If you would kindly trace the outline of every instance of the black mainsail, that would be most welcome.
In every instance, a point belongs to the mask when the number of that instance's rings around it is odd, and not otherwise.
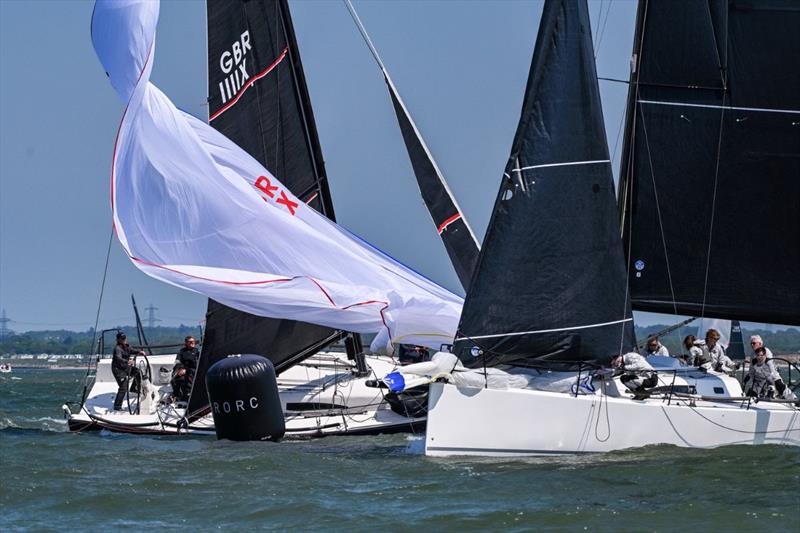
[[[548,0],[544,7],[520,119],[475,273],[465,301],[454,351],[466,366],[509,364],[528,366],[558,363],[607,363],[614,354],[632,350],[635,344],[614,190],[595,67],[587,3],[570,0]],[[480,348],[484,357],[474,357]]]
[[[678,9],[668,1],[644,0],[639,3],[621,175],[620,201],[627,261],[633,275],[630,282],[632,305],[635,310],[800,325],[800,135],[800,72],[790,59],[800,57],[800,4],[792,0],[730,1],[689,0]]]
[[[258,160],[299,198],[333,220],[334,211],[326,178],[321,150],[294,32],[286,0],[207,0],[209,111],[209,123]],[[344,336],[344,332],[306,323],[255,316],[209,300],[202,354],[195,382],[187,411],[191,415],[206,408],[208,400],[203,381],[206,369],[216,361],[231,353],[254,353],[269,357],[278,373]]]
[[[389,74],[350,1],[346,0],[346,5],[381,71],[388,89],[402,135],[421,194],[435,225],[462,286],[466,290],[474,273],[480,248],[478,241],[463,215],[463,213],[397,90]]]

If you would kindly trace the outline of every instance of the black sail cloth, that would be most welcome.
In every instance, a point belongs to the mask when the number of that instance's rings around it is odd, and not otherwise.
[[[258,160],[299,198],[334,220],[334,212],[326,179],[321,151],[288,6],[285,0],[207,0],[209,87],[209,123]],[[202,354],[195,383],[187,411],[191,415],[201,412],[208,406],[208,397],[203,381],[206,370],[215,362],[229,354],[250,353],[269,357],[278,373],[343,336],[343,332],[307,323],[258,317],[209,300]]]
[[[632,306],[636,310],[800,325],[800,87],[800,70],[795,65],[800,53],[800,3],[781,0],[745,1],[689,0],[675,10],[673,1],[640,1],[635,54],[637,69],[632,73],[623,161],[620,201],[624,209],[623,222],[631,279]]]
[[[422,196],[441,238],[463,288],[467,290],[476,265],[479,252],[479,246],[454,198],[434,162],[424,142],[419,135],[413,122],[389,78],[385,77],[393,105],[401,131]]]
[[[467,295],[454,350],[464,364],[473,367],[506,363],[522,366],[537,366],[553,362],[606,364],[614,354],[633,349],[635,345],[614,191],[595,68],[588,12],[585,2],[554,0],[545,3],[519,123],[478,264]],[[483,349],[484,357],[473,357],[474,346]]]

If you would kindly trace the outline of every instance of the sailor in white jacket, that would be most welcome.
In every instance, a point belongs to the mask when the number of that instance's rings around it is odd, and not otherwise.
[[[760,335],[753,335],[750,339],[751,346],[755,358],[757,355],[757,351],[763,347],[766,353],[766,363],[770,371],[771,379],[774,383],[775,390],[780,398],[790,399],[794,396],[790,390],[787,392],[787,388],[777,368],[773,359],[773,354],[770,349],[764,346],[763,340]]]
[[[616,369],[620,370],[624,373],[620,379],[623,384],[634,393],[642,392],[647,388],[653,388],[657,383],[657,377],[652,366],[647,361],[645,357],[633,352],[622,355],[617,355],[612,360],[612,366]]]
[[[709,329],[706,334],[705,343],[700,344],[702,352],[700,356],[695,360],[695,365],[708,371],[712,370],[731,374],[738,368],[738,364],[732,361],[725,353],[724,349],[719,343],[720,335],[718,331],[714,329]]]
[[[642,350],[641,355],[646,357],[653,356],[668,356],[670,355],[668,350],[665,346],[661,344],[657,336],[653,336],[647,340],[646,347]]]

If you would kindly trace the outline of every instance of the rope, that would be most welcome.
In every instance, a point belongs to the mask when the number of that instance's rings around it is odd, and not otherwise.
[[[707,417],[697,410],[697,408],[688,403],[684,404],[689,407],[693,412],[705,420],[713,424],[714,425],[727,430],[738,433],[755,435],[758,434],[786,433],[794,431],[800,431],[800,428],[789,428],[782,430],[760,431],[754,431],[740,430],[723,425]],[[672,422],[665,410],[664,411],[669,421]]]
[[[600,442],[605,442],[609,440],[611,435],[610,419],[606,389],[605,379],[601,379],[601,387],[600,404],[599,404],[597,417],[595,423],[595,439]],[[603,407],[605,403],[605,408],[607,431],[607,435],[605,438],[601,439],[598,432],[601,412]]]

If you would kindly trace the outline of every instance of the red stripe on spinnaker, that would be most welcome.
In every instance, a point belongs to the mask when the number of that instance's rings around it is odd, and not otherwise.
[[[460,213],[456,213],[456,214],[450,217],[443,222],[437,229],[438,229],[438,233],[441,234],[447,227],[448,226],[457,220],[461,218],[462,215]]]
[[[390,339],[391,337],[391,331],[385,319],[384,312],[389,306],[388,302],[380,300],[370,300],[359,302],[345,306],[339,306],[335,303],[327,290],[315,279],[309,276],[298,276],[291,278],[281,278],[269,280],[263,280],[244,282],[240,282],[215,279],[191,274],[135,257],[128,253],[129,258],[133,261],[195,279],[228,285],[262,285],[272,283],[290,282],[299,279],[307,279],[313,283],[324,295],[330,304],[334,307],[341,310],[347,310],[353,307],[365,305],[380,304],[383,306],[379,312],[383,323],[389,332]]]
[[[112,219],[112,229],[118,238],[115,216],[115,170],[119,138],[121,133],[125,118],[127,115],[133,94],[138,86],[145,71],[152,57],[154,45],[154,39],[151,43],[146,60],[137,78],[137,81],[131,96],[126,104],[122,117],[120,121],[115,139],[112,156],[111,171],[111,197]]]
[[[288,46],[275,61],[264,70],[251,78],[246,84],[242,86],[233,99],[209,117],[209,123],[217,118],[231,107],[236,104],[245,91],[256,81],[264,77],[271,71],[284,59],[288,52]]]

